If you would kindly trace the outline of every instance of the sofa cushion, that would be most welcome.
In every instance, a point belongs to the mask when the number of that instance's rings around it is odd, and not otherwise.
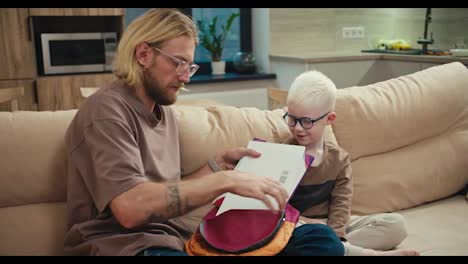
[[[336,108],[337,118],[333,126],[334,131],[339,144],[349,152],[353,160],[366,156],[383,153],[413,144],[419,141],[433,137],[449,131],[468,130],[468,69],[460,62],[455,62],[434,67],[408,75],[365,86],[357,86],[338,90]]]
[[[66,201],[66,168],[67,162],[64,141],[65,132],[77,110],[67,110],[69,111],[43,112],[26,111],[12,112],[0,112],[0,157],[0,166],[2,170],[0,176],[0,207],[37,203]]]
[[[352,202],[352,210],[354,214],[361,215],[384,212],[391,212],[407,208],[449,196],[458,192],[468,181],[468,163],[465,158],[460,158],[466,155],[468,148],[468,131],[460,131],[456,133],[450,133],[416,143],[407,147],[377,155],[373,155],[361,158],[352,162],[354,185],[354,190]]]
[[[353,211],[358,213],[386,212],[410,207],[452,195],[463,188],[468,182],[468,164],[465,157],[468,149],[468,70],[462,63],[456,62],[434,67],[409,75],[365,86],[342,89],[338,91],[336,108],[337,116],[333,129],[339,145],[349,152],[352,160],[354,184]]]
[[[256,137],[272,142],[278,142],[287,138],[290,134],[289,130],[282,117],[284,110],[278,109],[272,111],[246,107],[240,108],[229,106],[193,106],[179,105],[174,107],[179,129],[179,134],[181,150],[181,164],[182,174],[186,175],[191,173],[205,164],[210,157],[235,147],[245,147],[249,141]]]

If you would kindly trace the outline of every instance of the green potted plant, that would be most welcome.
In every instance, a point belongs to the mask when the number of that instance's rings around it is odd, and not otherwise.
[[[198,20],[199,35],[200,43],[206,50],[210,52],[211,56],[212,64],[212,74],[224,74],[225,70],[225,63],[222,59],[223,52],[224,48],[224,43],[226,38],[230,32],[233,21],[241,15],[238,13],[232,13],[227,19],[226,24],[220,26],[222,32],[218,32],[217,21],[218,23],[218,18],[216,15],[209,23],[205,20]]]

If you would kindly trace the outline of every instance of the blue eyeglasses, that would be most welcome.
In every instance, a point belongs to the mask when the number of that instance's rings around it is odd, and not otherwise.
[[[312,128],[314,123],[322,119],[327,116],[330,112],[328,112],[321,116],[316,119],[315,120],[307,117],[296,118],[295,116],[291,115],[290,115],[287,111],[283,117],[283,118],[287,124],[287,125],[291,127],[295,127],[298,121],[304,129],[310,129]]]

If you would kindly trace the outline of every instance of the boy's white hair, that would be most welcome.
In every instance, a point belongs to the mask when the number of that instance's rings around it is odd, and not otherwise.
[[[329,111],[333,111],[335,107],[336,95],[336,86],[327,76],[320,72],[315,70],[311,70],[303,73],[296,77],[289,90],[287,98],[287,104],[298,104],[302,106],[308,106],[312,105],[315,107],[323,110],[323,112]]]

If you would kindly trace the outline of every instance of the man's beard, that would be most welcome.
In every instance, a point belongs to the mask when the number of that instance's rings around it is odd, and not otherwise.
[[[176,102],[177,96],[178,95],[172,96],[165,89],[161,87],[155,78],[147,71],[145,71],[143,75],[143,83],[145,91],[148,96],[155,101],[156,104],[161,105],[170,105]]]

